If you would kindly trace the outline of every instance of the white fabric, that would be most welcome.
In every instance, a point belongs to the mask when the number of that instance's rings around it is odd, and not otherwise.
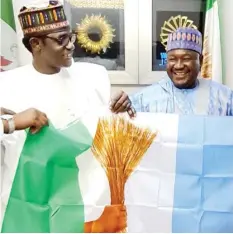
[[[175,179],[178,124],[178,115],[162,114],[156,114],[138,113],[136,119],[132,121],[139,126],[149,128],[154,132],[159,132],[154,141],[145,154],[139,165],[134,171],[126,183],[125,188],[125,202],[127,210],[127,218],[128,232],[157,232],[170,233],[172,229],[173,196]],[[107,177],[102,167],[93,155],[90,149],[76,158],[79,169],[79,183],[84,204],[85,204],[85,222],[92,221],[98,219],[101,215],[105,206],[110,204],[110,190]],[[94,117],[89,123],[87,119],[85,124],[94,129]],[[104,111],[99,115],[107,116],[108,112]],[[158,225],[155,225],[155,219]]]
[[[219,5],[218,1],[212,1],[212,5],[210,9],[206,12],[205,26],[205,30],[204,35],[207,41],[206,42],[206,46],[204,42],[204,47],[203,51],[207,50],[210,53],[211,57],[210,57],[208,62],[212,65],[211,70],[211,77],[207,77],[209,78],[220,83],[223,83],[223,74],[222,63],[223,56],[221,48],[222,47],[221,42],[220,20],[219,15],[220,10],[219,9]]]
[[[71,67],[62,69],[60,73],[53,75],[45,75],[36,71],[32,65],[21,67],[4,73],[0,80],[0,106],[10,109],[16,112],[24,111],[24,110],[32,107],[44,111],[54,126],[60,129],[72,121],[81,117],[84,113],[101,105],[107,105],[110,101],[110,84],[107,71],[104,67],[98,65],[85,63],[74,63]],[[25,139],[25,131],[20,131],[10,135],[5,135],[1,141],[1,145],[5,148],[5,153],[1,157],[1,161],[3,161],[1,177],[1,182],[10,186],[2,188],[1,206],[5,207],[7,203],[15,171],[18,161]],[[3,214],[6,209],[2,209]],[[6,178],[10,181],[5,182]]]
[[[3,74],[0,80],[0,106],[19,112],[31,107],[37,108],[46,113],[48,117],[52,120],[54,124],[60,127],[65,124],[71,116],[78,118],[85,112],[99,104],[107,104],[110,100],[110,84],[107,72],[104,67],[97,65],[85,63],[74,63],[71,67],[62,69],[60,73],[53,75],[45,75],[37,72],[32,65],[29,65],[12,70]]]

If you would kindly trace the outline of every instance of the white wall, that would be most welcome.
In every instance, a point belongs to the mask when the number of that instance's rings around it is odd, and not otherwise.
[[[221,36],[222,42],[223,56],[223,60],[224,64],[223,64],[225,83],[228,86],[232,89],[233,89],[233,73],[232,69],[233,63],[233,32],[232,28],[233,16],[233,0],[218,0],[219,7],[221,20],[220,24],[222,32],[222,38]]]
[[[20,66],[21,66],[25,65],[31,62],[32,60],[31,54],[29,53],[22,43],[23,34],[21,28],[19,21],[16,19],[18,19],[18,15],[22,6],[38,5],[36,4],[41,5],[41,3],[43,3],[48,4],[48,0],[13,0],[14,14],[16,21],[16,29],[18,37],[18,47]],[[144,86],[136,85],[112,85],[112,91],[113,93],[119,90],[123,90],[129,94],[135,92],[143,87]]]
[[[222,19],[221,23],[223,36],[222,34],[223,53],[224,65],[223,67],[225,75],[225,82],[229,87],[233,89],[233,74],[231,70],[233,58],[233,32],[231,24],[233,21],[233,0],[218,0],[220,8],[220,15]],[[20,65],[24,65],[31,62],[31,55],[24,47],[21,40],[23,36],[21,28],[18,20],[16,20],[16,28],[18,36],[19,55],[20,59]],[[49,0],[13,0],[13,3],[15,15],[15,19],[17,19],[20,9],[24,5],[35,5],[35,3],[41,5],[41,3],[47,4]],[[145,86],[141,85],[113,85],[112,88],[113,92],[124,89],[128,94],[135,92]]]

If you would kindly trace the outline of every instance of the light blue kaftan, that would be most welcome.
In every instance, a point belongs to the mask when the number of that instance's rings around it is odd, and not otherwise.
[[[171,80],[167,77],[156,83],[150,86],[143,89],[139,92],[135,94],[130,97],[131,101],[137,112],[161,112],[165,113],[192,114],[212,115],[223,116],[233,116],[233,91],[228,88],[228,87],[218,83],[211,80],[202,79],[198,79],[197,86],[193,89],[179,89],[175,87]]]

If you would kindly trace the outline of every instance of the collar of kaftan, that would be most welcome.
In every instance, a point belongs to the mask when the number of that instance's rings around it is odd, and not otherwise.
[[[162,88],[169,93],[172,93],[173,86],[174,86],[171,80],[167,75],[166,77],[165,77],[157,83],[162,87],[160,88]]]
[[[163,88],[163,89],[169,93],[172,93],[174,89],[177,89],[178,91],[178,88],[176,88],[170,78],[168,76],[164,78],[157,83]],[[192,89],[180,89],[180,91],[184,91],[189,92],[190,90],[190,92],[196,89],[201,85],[202,85],[203,82],[205,83],[205,81],[203,81],[205,79],[197,79],[196,83],[197,81],[197,83],[196,87]],[[206,84],[208,82],[207,80]]]

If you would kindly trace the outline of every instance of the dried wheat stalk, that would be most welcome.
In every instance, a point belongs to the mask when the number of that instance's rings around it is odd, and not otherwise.
[[[147,150],[152,143],[156,136],[151,130],[138,127],[121,117],[117,116],[113,116],[109,118],[104,118],[100,119],[98,125],[92,148],[92,151],[97,160],[98,160],[104,169],[108,178],[110,188],[111,198],[111,205],[120,204],[124,204],[124,190],[125,184],[127,180],[133,171],[137,166]]]

